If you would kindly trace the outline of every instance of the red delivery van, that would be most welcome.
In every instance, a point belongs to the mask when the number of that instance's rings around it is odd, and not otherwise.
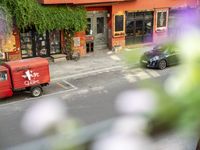
[[[35,57],[37,58],[32,58],[14,61],[6,62],[1,65],[0,66],[0,98],[3,98],[12,96],[14,92],[19,91],[25,90],[30,92],[33,97],[37,97],[41,95],[43,91],[42,87],[48,85],[50,81],[49,64],[47,59],[39,57]]]

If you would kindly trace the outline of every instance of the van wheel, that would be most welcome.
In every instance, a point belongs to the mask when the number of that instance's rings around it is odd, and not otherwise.
[[[39,86],[31,88],[31,96],[36,97],[38,97],[42,95],[42,91],[43,92],[41,87]]]

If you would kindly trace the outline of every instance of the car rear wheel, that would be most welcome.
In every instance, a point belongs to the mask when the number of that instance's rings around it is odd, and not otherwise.
[[[31,88],[31,96],[36,97],[38,97],[42,95],[42,91],[43,92],[41,87],[39,86]]]
[[[160,60],[160,61],[158,65],[159,69],[163,70],[164,69],[167,67],[167,62],[164,60]]]

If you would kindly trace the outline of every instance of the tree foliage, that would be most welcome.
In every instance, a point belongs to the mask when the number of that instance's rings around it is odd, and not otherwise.
[[[31,27],[35,27],[38,32],[41,33],[55,29],[69,29],[74,31],[74,32],[83,30],[86,26],[86,10],[82,7],[57,6],[49,6],[51,5],[46,6],[39,4],[37,0],[2,0],[2,3],[5,4],[11,13],[13,17],[18,28],[22,29],[26,29],[28,27],[33,28]]]
[[[0,38],[5,38],[11,33],[12,29],[12,19],[11,15],[7,9],[8,8],[3,5],[0,5]]]

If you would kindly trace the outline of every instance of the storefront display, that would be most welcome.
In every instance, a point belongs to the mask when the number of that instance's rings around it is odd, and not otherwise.
[[[61,53],[61,43],[60,41],[61,39],[59,30],[55,30],[51,32],[47,32],[42,34],[38,34],[35,30],[28,30],[30,31],[20,33],[20,38],[21,52],[22,58],[36,57],[40,56],[41,57],[48,57],[52,54],[57,54]]]
[[[152,42],[153,38],[153,13],[152,11],[148,11],[146,12],[127,12],[126,15],[126,45],[138,43]]]
[[[51,32],[50,32],[49,36],[50,44],[50,54],[56,54],[61,53],[61,42],[60,41],[61,37],[60,36],[61,34],[59,30],[55,30]]]
[[[29,32],[21,33],[20,36],[21,53],[23,59],[24,58],[33,57],[32,42],[32,35],[30,30]]]

